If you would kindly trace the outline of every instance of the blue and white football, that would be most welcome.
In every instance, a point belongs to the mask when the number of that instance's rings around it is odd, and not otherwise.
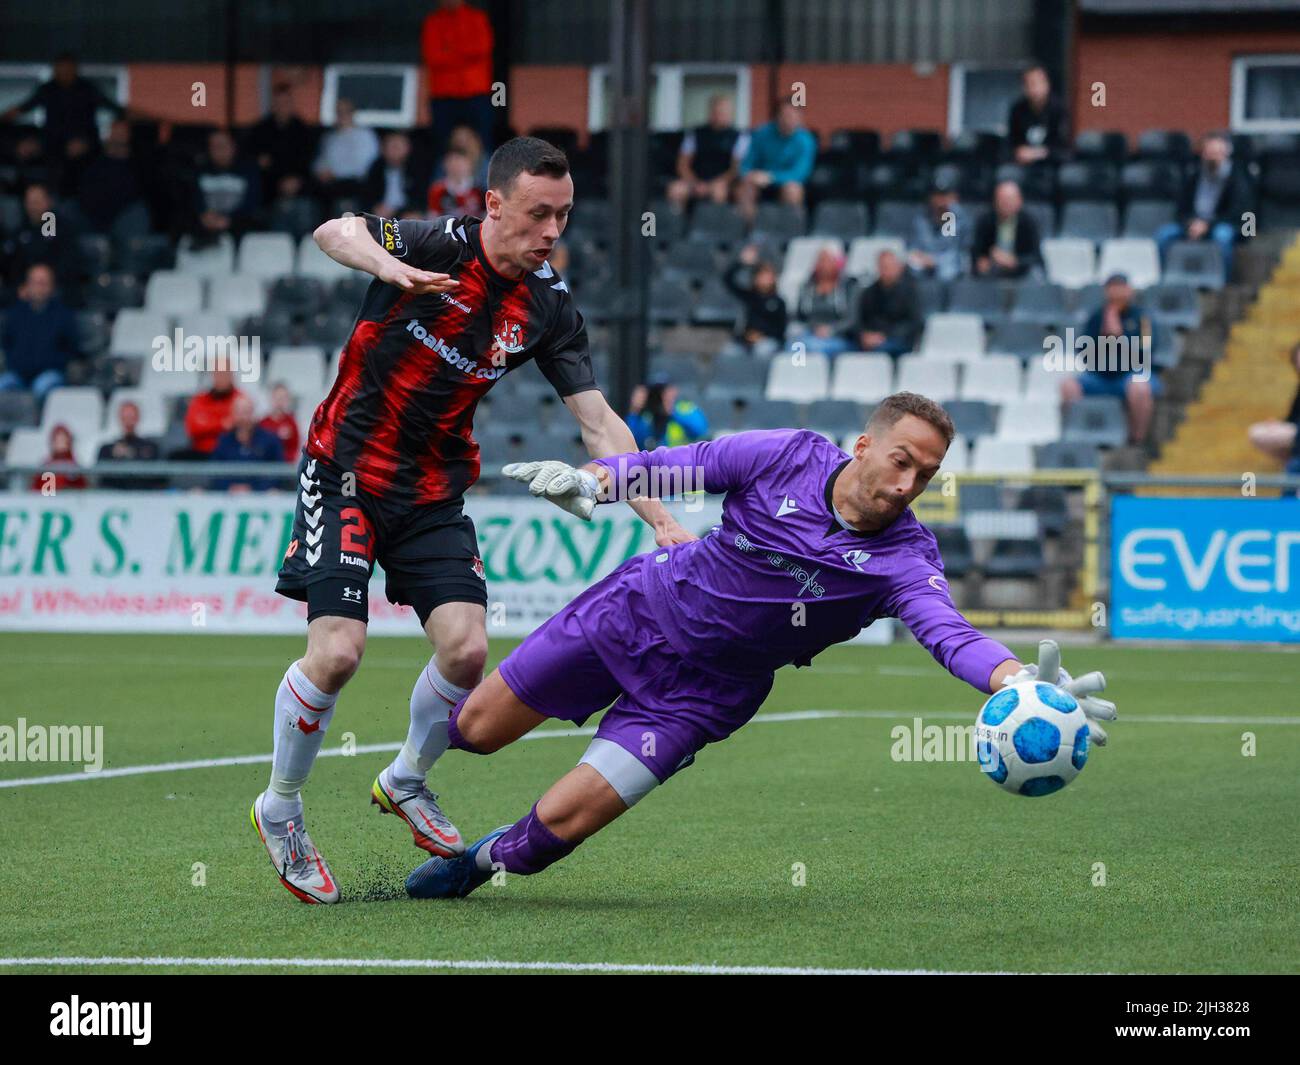
[[[983,706],[975,724],[976,753],[981,770],[995,783],[1014,794],[1036,797],[1057,792],[1077,776],[1086,763],[1089,749],[1089,728],[1086,716],[1073,697],[1056,686],[1028,680],[1005,688],[989,698]]]

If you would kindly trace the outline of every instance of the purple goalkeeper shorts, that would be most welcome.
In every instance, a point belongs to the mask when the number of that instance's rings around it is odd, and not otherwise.
[[[633,558],[577,597],[527,637],[498,667],[501,677],[520,700],[544,716],[583,723],[589,715],[613,704],[601,720],[595,736],[614,742],[642,762],[661,783],[693,760],[695,753],[705,745],[725,738],[752,718],[772,688],[772,673],[760,678],[736,678],[711,672],[687,661],[667,643],[648,603],[643,582],[643,557]]]

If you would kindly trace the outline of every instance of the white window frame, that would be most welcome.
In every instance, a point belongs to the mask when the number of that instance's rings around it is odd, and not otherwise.
[[[1250,119],[1245,114],[1248,75],[1251,68],[1258,66],[1300,66],[1300,54],[1290,53],[1261,53],[1234,57],[1231,70],[1230,107],[1230,128],[1233,132],[1250,133],[1275,133],[1300,132],[1300,116],[1294,119]]]
[[[655,78],[655,105],[652,110],[657,112],[657,121],[650,127],[654,132],[682,131],[683,86],[686,75],[721,74],[736,77],[735,128],[743,130],[751,126],[751,70],[747,64],[731,63],[652,64],[651,70]],[[592,67],[588,80],[588,131],[593,132],[604,131],[605,90],[610,70],[610,64],[597,64]]]
[[[355,121],[358,126],[401,128],[413,128],[417,123],[418,66],[407,64],[368,63],[335,63],[325,66],[320,108],[320,121],[323,126],[330,127],[336,125],[336,108],[340,75],[388,75],[402,77],[402,94],[400,108],[396,111],[356,109]]]

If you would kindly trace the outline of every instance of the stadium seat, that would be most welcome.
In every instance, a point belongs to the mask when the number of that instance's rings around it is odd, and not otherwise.
[[[1097,268],[1097,280],[1104,283],[1107,278],[1115,273],[1125,274],[1133,286],[1139,290],[1158,283],[1160,279],[1159,253],[1154,240],[1147,238],[1114,238],[1103,242]]]
[[[796,426],[798,420],[796,403],[788,400],[766,398],[753,401],[747,404],[743,417],[744,428],[765,429],[790,428]]]
[[[20,427],[13,430],[5,453],[5,464],[11,466],[36,466],[43,462],[49,452],[47,431],[37,427]]]
[[[922,315],[926,316],[946,310],[948,299],[948,284],[937,277],[914,276],[913,281],[917,291]]]
[[[995,540],[990,554],[982,567],[988,577],[1011,578],[1036,578],[1041,575],[1044,564],[1042,545],[1036,538],[1026,537],[1022,538],[1003,538]]]
[[[941,471],[947,473],[963,473],[969,471],[970,457],[969,439],[959,432],[954,435],[941,465]]]
[[[857,278],[865,285],[875,281],[877,274],[877,260],[881,251],[889,249],[901,257],[905,254],[904,241],[895,238],[867,237],[854,239],[851,243],[845,272],[849,276]]]
[[[963,506],[962,525],[968,536],[974,540],[1036,540],[1040,533],[1040,525],[1037,515],[1031,511],[1009,509],[1000,499],[996,506],[990,507]]]
[[[1057,173],[1057,189],[1062,203],[1068,204],[1087,201],[1113,202],[1117,197],[1120,182],[1116,169],[1112,164],[1099,160],[1079,160],[1062,164]]]
[[[691,218],[688,234],[688,239],[718,245],[735,245],[744,240],[746,229],[745,220],[736,209],[726,204],[715,203],[706,201],[696,205]]]
[[[1044,365],[1042,359],[1033,359],[1027,363],[1024,374],[1022,395],[1027,399],[1033,398],[1049,402],[1059,402],[1061,383],[1064,375],[1060,372],[1048,370]]]
[[[897,390],[916,392],[940,403],[946,403],[957,396],[958,363],[945,358],[934,358],[918,354],[901,356],[898,360],[898,371]]]
[[[99,432],[103,417],[103,399],[98,390],[92,387],[56,387],[47,394],[40,422],[41,429],[47,433],[54,426],[60,424],[67,425],[76,437]]]
[[[175,260],[175,254],[171,240],[164,234],[142,234],[129,237],[118,246],[116,254],[119,270],[143,277],[159,270],[172,270]]]
[[[947,308],[950,312],[979,316],[987,322],[1005,316],[1005,290],[1001,281],[972,277],[960,277],[949,284],[947,292]]]
[[[1065,204],[1062,210],[1058,232],[1061,237],[1081,238],[1096,244],[1116,236],[1118,232],[1118,209],[1113,202],[1092,202],[1075,200]]]
[[[975,441],[971,457],[971,472],[1019,473],[1031,471],[1033,467],[1032,446],[1027,442],[1003,440],[993,436],[982,437]]]
[[[1009,399],[1018,397],[1021,392],[1022,366],[1021,361],[1017,356],[1005,354],[989,354],[980,360],[967,363],[964,368],[959,396],[961,400],[982,402],[997,405]]]
[[[689,287],[679,282],[654,278],[650,284],[648,314],[651,321],[658,324],[673,324],[689,321],[693,311],[693,298]]]
[[[970,541],[962,528],[949,526],[940,526],[933,529],[943,561],[944,574],[950,578],[960,579],[968,575],[974,567],[974,558]],[[944,468],[948,468],[946,462]]]
[[[755,217],[751,239],[764,240],[784,247],[792,239],[804,235],[806,223],[802,210],[794,205],[781,203],[764,203],[759,205]]]
[[[1227,282],[1220,248],[1210,240],[1200,241],[1180,241],[1173,244],[1168,251],[1163,278],[1164,284],[1185,284],[1197,289],[1220,290]]]
[[[115,356],[147,356],[152,354],[155,338],[170,335],[168,320],[162,313],[127,308],[120,311],[114,321],[110,335],[109,354]]]
[[[267,281],[283,276],[291,275],[294,271],[295,254],[293,240],[287,233],[249,233],[244,236],[239,245],[236,270],[240,273]]]
[[[1038,325],[1058,328],[1064,326],[1071,318],[1066,301],[1064,289],[1061,285],[1049,282],[1022,281],[1016,290],[1010,316],[1012,321],[1030,322]]]
[[[149,277],[145,287],[144,309],[164,315],[173,320],[181,315],[200,310],[203,305],[203,281],[197,276],[170,271],[158,271]]]
[[[1137,160],[1124,165],[1121,171],[1121,186],[1124,199],[1129,202],[1140,200],[1172,200],[1178,197],[1181,191],[1181,178],[1176,165],[1164,160]]]
[[[110,332],[106,314],[100,311],[83,311],[77,312],[77,322],[78,342],[81,353],[93,359],[107,350],[110,336]]]
[[[125,308],[141,308],[144,300],[144,287],[135,275],[128,273],[115,272],[96,276],[84,287],[83,296],[86,309],[104,312],[111,314]]]
[[[266,294],[263,282],[258,278],[243,274],[233,274],[214,278],[210,283],[207,309],[224,313],[236,318],[243,318],[262,314],[266,308]]]
[[[997,427],[997,439],[1004,441],[1013,441],[1034,444],[1046,443],[1061,438],[1061,423],[1059,407],[1055,404],[1047,404],[1031,399],[1009,399],[1002,406],[999,413]]]
[[[179,246],[176,263],[176,271],[198,277],[213,278],[230,274],[234,268],[234,243],[230,236],[223,234],[216,243],[196,249],[191,238],[183,237]]]
[[[814,262],[823,248],[828,248],[837,255],[844,256],[844,242],[838,238],[820,237],[799,237],[791,241],[787,247],[784,262],[779,276],[778,291],[788,307],[794,307],[797,303],[800,288],[810,277]]]
[[[324,397],[329,385],[326,375],[327,369],[324,351],[318,346],[307,346],[293,347],[281,346],[271,350],[261,379],[269,386],[284,382],[293,394],[313,403]]]
[[[674,245],[659,258],[660,268],[657,277],[681,281],[691,284],[701,283],[710,278],[717,278],[720,273],[719,255],[713,245],[701,242],[685,241]]]
[[[1150,129],[1139,134],[1135,147],[1135,155],[1141,159],[1162,159],[1181,162],[1190,158],[1192,154],[1191,140],[1187,133],[1181,131],[1158,129]]]
[[[1157,322],[1171,329],[1176,328],[1195,329],[1201,325],[1201,312],[1199,295],[1191,285],[1180,283],[1165,283],[1148,288],[1142,295],[1142,302]]]
[[[190,397],[207,386],[207,375],[196,370],[168,370],[164,372],[157,371],[147,364],[138,386],[143,390],[164,397]]]
[[[273,282],[269,291],[268,305],[286,309],[295,314],[306,316],[317,313],[327,305],[327,290],[321,279],[298,276],[282,276]],[[354,305],[359,303],[366,286],[362,285],[361,291],[351,298],[352,294],[341,298],[340,302]],[[340,281],[340,286],[346,282]]]
[[[835,360],[829,396],[834,399],[850,400],[862,404],[876,404],[893,392],[893,363],[890,356],[882,354],[855,353],[844,353]]]
[[[1036,515],[1042,531],[1050,536],[1059,536],[1068,524],[1069,512],[1066,488],[1060,485],[1036,484],[1025,487],[1016,502],[1017,509],[1031,511]]]
[[[7,435],[17,429],[35,427],[37,423],[37,406],[33,395],[29,392],[21,390],[0,390],[0,436]]]
[[[960,361],[978,359],[985,353],[985,333],[983,320],[979,315],[948,312],[932,315],[926,320],[923,332],[917,351],[929,359],[944,359]]]
[[[1083,130],[1076,135],[1074,147],[1075,158],[1107,160],[1117,164],[1122,163],[1128,152],[1127,140],[1124,133],[1119,131]]]
[[[1125,215],[1122,235],[1126,237],[1138,237],[1153,238],[1158,230],[1164,225],[1176,221],[1177,207],[1173,200],[1134,200],[1128,204]]]
[[[317,278],[327,283],[332,283],[344,277],[352,276],[355,272],[350,268],[339,263],[328,256],[319,248],[311,234],[305,234],[300,241],[297,262],[297,271],[300,275]]]
[[[121,433],[117,410],[128,401],[137,405],[140,417],[137,429],[138,434],[145,437],[161,437],[165,431],[167,423],[166,408],[162,395],[142,388],[116,388],[111,394],[104,410],[103,434],[113,440]]]
[[[828,397],[829,387],[829,360],[822,353],[800,352],[797,358],[788,351],[772,357],[764,396],[770,400],[787,400],[798,403],[808,403]]]
[[[865,424],[864,411],[859,403],[843,399],[822,399],[812,402],[809,406],[804,420],[809,427],[830,434],[832,438],[843,436],[850,433],[861,432]]]
[[[813,237],[831,237],[850,240],[857,237],[866,236],[868,232],[868,215],[865,205],[857,202],[836,200],[827,200],[818,204],[813,216],[813,223],[811,233]]]
[[[1100,453],[1096,445],[1062,440],[1056,440],[1035,447],[1035,464],[1038,469],[1072,469],[1086,470],[1099,468],[1100,462]]]
[[[994,433],[996,426],[996,405],[990,402],[958,399],[945,403],[945,408],[957,432],[965,441]],[[968,365],[966,371],[968,376],[971,369]]]
[[[896,238],[900,240],[907,241],[912,231],[913,220],[918,212],[918,207],[913,201],[903,201],[885,200],[876,205],[873,231],[873,235],[882,238]]]
[[[988,343],[988,351],[996,353],[1013,355],[1023,360],[1040,360],[1045,351],[1044,342],[1049,331],[1042,326],[1029,322],[1008,321],[996,324]]]
[[[705,280],[697,298],[691,319],[694,324],[705,326],[721,326],[732,327],[740,318],[743,312],[743,305],[719,277],[715,276]]]
[[[238,332],[235,321],[230,315],[212,311],[199,311],[185,314],[176,319],[175,323],[185,336],[212,337],[225,337],[234,335]]]
[[[1100,447],[1122,447],[1127,439],[1126,420],[1122,398],[1107,396],[1085,396],[1068,407],[1065,414],[1062,439],[1068,442],[1090,444]]]
[[[1038,226],[1040,240],[1053,237],[1057,230],[1057,214],[1055,206],[1050,202],[1042,200],[1028,200],[1024,203],[1023,212],[1033,217]]]
[[[1096,250],[1092,239],[1082,238],[1059,237],[1043,240],[1041,247],[1048,278],[1051,282],[1070,288],[1075,288],[1092,282],[1096,275]]]

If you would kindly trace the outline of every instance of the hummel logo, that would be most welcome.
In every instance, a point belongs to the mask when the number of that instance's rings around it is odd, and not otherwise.
[[[860,571],[862,571],[867,560],[871,557],[871,553],[857,549],[844,553],[842,556],[845,561]]]
[[[799,510],[797,503],[792,498],[786,495],[777,510],[775,516],[778,518]]]

